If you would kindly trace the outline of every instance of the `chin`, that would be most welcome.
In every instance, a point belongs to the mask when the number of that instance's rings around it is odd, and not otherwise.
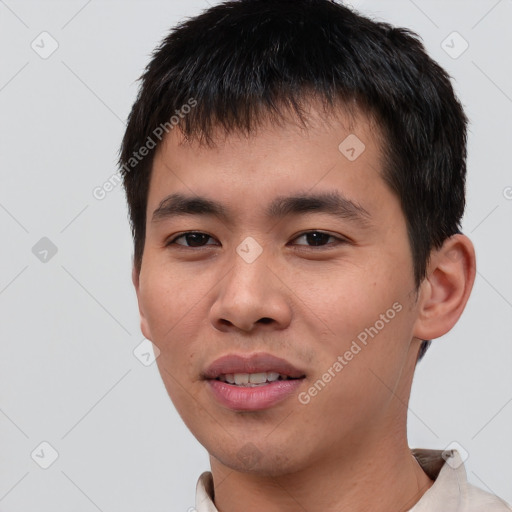
[[[274,446],[258,447],[250,441],[241,446],[239,450],[235,452],[229,451],[229,453],[221,452],[217,447],[213,450],[209,452],[211,456],[224,466],[232,470],[237,472],[268,477],[276,477],[296,472],[298,469],[299,462],[296,458],[292,459],[284,452],[289,450],[282,448],[277,450]]]

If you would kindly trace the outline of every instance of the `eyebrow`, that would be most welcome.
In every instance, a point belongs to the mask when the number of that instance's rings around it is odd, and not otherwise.
[[[365,208],[336,191],[320,193],[311,193],[305,192],[290,196],[280,196],[274,199],[267,207],[265,213],[269,219],[281,219],[290,215],[300,215],[308,213],[326,213],[340,218],[358,223],[363,227],[367,226],[371,218],[370,214]],[[152,222],[158,222],[172,217],[189,215],[206,216],[212,216],[227,224],[231,224],[233,216],[225,205],[205,197],[197,196],[190,196],[178,193],[174,193],[164,198],[153,212]]]

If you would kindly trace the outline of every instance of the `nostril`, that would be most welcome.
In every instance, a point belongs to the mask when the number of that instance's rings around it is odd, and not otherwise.
[[[271,321],[272,323],[272,319],[268,317],[264,317],[260,319],[259,322],[266,324],[270,323]]]

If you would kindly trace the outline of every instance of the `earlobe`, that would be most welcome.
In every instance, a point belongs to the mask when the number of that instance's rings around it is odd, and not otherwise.
[[[140,272],[134,264],[132,267],[132,281],[135,288],[137,298],[140,320],[140,325],[141,331],[143,335],[146,339],[152,340],[147,320],[143,310],[143,307],[140,290]]]
[[[441,248],[432,252],[428,268],[427,276],[420,286],[419,302],[418,306],[419,310],[414,329],[414,336],[420,339],[435,339],[447,333],[455,324],[464,310],[473,286],[476,270],[476,259],[473,245],[469,238],[461,234],[456,234],[446,240]]]

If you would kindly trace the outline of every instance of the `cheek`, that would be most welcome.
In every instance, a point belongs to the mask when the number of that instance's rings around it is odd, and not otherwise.
[[[187,326],[188,317],[193,317],[201,306],[201,302],[211,285],[204,279],[193,277],[190,271],[185,271],[176,266],[171,268],[167,265],[156,264],[151,267],[149,263],[141,275],[140,288],[140,297],[144,308],[144,312],[154,337],[162,342],[166,342],[167,338],[175,332]]]
[[[170,398],[179,413],[187,423],[186,416],[200,416],[201,411],[196,409],[196,401],[192,398],[196,392],[195,385],[196,376],[194,371],[197,352],[194,348],[193,340],[198,339],[197,332],[205,328],[200,324],[205,320],[200,310],[201,306],[200,297],[201,289],[190,284],[193,280],[184,278],[176,273],[159,271],[152,274],[147,273],[143,296],[147,321],[152,335],[152,340],[159,349],[160,353],[156,361],[161,377]]]
[[[405,307],[384,325],[378,316],[369,316],[357,326],[352,318],[343,324],[340,318],[339,330],[350,329],[352,333],[329,338],[329,344],[318,348],[317,354],[319,363],[316,367],[317,371],[311,377],[304,395],[300,397],[302,403],[309,402],[304,407],[304,413],[313,424],[311,428],[340,432],[364,432],[368,425],[373,424],[377,416],[386,414],[391,404],[396,403],[397,384],[400,380],[407,357],[407,340],[410,339],[411,319]],[[324,417],[327,411],[329,418],[328,425]]]
[[[383,258],[381,261],[369,261],[365,263],[333,265],[320,271],[314,269],[289,276],[289,286],[299,300],[295,301],[301,312],[299,323],[305,322],[310,323],[310,328],[317,331],[321,329],[323,334],[338,348],[343,348],[337,343],[350,340],[377,322],[379,328],[385,320],[386,329],[396,321],[397,309],[404,308],[405,301],[409,302],[410,283],[406,273],[401,271],[402,265],[386,265]],[[379,320],[381,313],[385,315],[384,320]]]
[[[200,278],[192,279],[186,275],[170,269],[158,269],[154,271],[146,270],[141,276],[139,296],[148,328],[151,334],[151,339],[160,351],[157,363],[172,399],[174,394],[173,388],[178,385],[173,379],[177,380],[183,385],[188,386],[193,374],[191,369],[195,355],[192,340],[197,339],[197,332],[203,329],[207,318],[204,312],[204,302],[201,301],[211,286]]]
[[[345,405],[350,411],[378,408],[390,392],[386,385],[393,389],[406,361],[414,323],[414,312],[411,308],[410,292],[412,283],[401,265],[391,266],[377,263],[367,267],[353,267],[350,271],[332,272],[328,280],[316,280],[314,287],[309,286],[310,280],[295,281],[299,296],[307,297],[305,313],[313,333],[316,337],[316,357],[315,374],[310,383],[318,382],[317,388],[321,389],[322,398],[318,400],[318,405],[331,403],[344,404],[342,414],[346,414]]]

